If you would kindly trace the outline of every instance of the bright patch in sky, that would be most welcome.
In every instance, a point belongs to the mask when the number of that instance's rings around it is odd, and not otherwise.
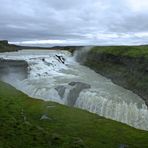
[[[126,0],[130,2],[129,3],[131,7],[134,11],[142,11],[140,12],[144,11],[148,11],[148,0]]]

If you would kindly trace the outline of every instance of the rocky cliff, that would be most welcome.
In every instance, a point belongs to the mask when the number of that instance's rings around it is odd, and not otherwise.
[[[148,48],[147,46],[127,47],[129,46],[121,47],[118,46],[114,47],[95,47],[91,49],[87,55],[87,59],[85,63],[85,65],[86,65],[93,69],[97,72],[109,78],[115,83],[134,92],[140,96],[144,99],[147,105],[148,105]]]

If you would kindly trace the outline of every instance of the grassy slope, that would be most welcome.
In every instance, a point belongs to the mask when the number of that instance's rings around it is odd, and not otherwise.
[[[27,96],[8,85],[0,81],[0,147],[3,148],[50,148],[77,148],[81,147],[94,148],[119,148],[121,144],[125,144],[129,146],[128,148],[148,148],[148,132],[135,129],[126,125],[110,120],[108,120],[97,115],[89,113],[85,111],[79,109],[71,108],[65,106],[50,102],[46,102],[39,100],[33,99]],[[40,117],[45,114],[50,118],[47,120],[40,120]]]

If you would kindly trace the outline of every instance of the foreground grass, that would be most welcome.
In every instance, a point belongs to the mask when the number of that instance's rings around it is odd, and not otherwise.
[[[57,104],[58,103],[46,102],[31,98],[18,91],[12,87],[0,81],[0,147],[3,148],[52,148],[77,148],[81,147],[92,148],[123,148],[124,145],[128,145],[128,148],[148,148],[148,132],[135,129],[126,125],[110,120],[104,118],[94,114],[78,109],[72,108]]]

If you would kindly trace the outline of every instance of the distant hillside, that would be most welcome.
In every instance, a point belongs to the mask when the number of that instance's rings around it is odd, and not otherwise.
[[[0,52],[7,52],[12,51],[16,51],[20,49],[19,46],[15,45],[9,44],[7,40],[3,40],[1,41],[0,42]]]
[[[52,50],[56,50],[54,49],[63,50],[67,50],[73,53],[76,49],[83,47],[81,46],[61,46],[49,47],[45,47],[31,46],[21,46],[17,45],[9,44],[7,40],[0,40],[0,52],[6,52],[17,51],[23,49],[37,49]]]

